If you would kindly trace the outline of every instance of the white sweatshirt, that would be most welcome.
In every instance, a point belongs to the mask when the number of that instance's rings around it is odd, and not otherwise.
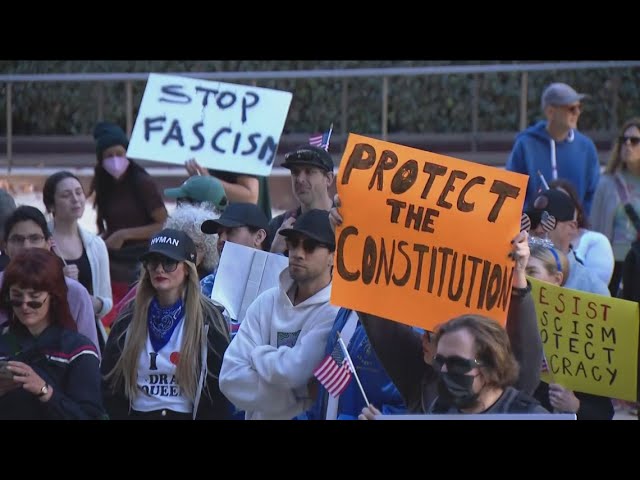
[[[219,378],[220,391],[238,408],[246,411],[245,419],[290,419],[310,408],[312,401],[308,396],[307,384],[313,376],[313,372],[323,359],[327,340],[339,308],[329,303],[331,288],[330,284],[305,301],[294,306],[286,293],[294,285],[287,268],[281,272],[279,279],[280,286],[263,292],[249,307],[237,335],[226,350]]]

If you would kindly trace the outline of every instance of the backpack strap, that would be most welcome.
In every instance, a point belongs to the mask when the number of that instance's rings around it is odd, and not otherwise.
[[[621,203],[625,204],[630,201],[630,196],[628,188],[624,180],[618,172],[612,175]]]
[[[627,186],[622,177],[617,173],[613,175],[613,177],[620,199],[624,206],[624,210],[630,220],[635,228],[640,237],[640,217],[631,203],[631,197]]]

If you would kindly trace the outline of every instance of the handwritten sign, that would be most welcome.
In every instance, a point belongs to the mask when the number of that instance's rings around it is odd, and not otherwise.
[[[541,337],[543,343],[547,369],[540,376],[546,382],[559,384],[572,390],[613,398],[635,401],[637,394],[637,369],[639,318],[638,303],[564,288],[530,278]]]
[[[155,74],[150,73],[126,155],[132,158],[183,165],[186,160],[194,158],[205,167],[220,170],[265,176],[270,174],[292,97],[291,93],[277,90],[209,81],[185,77]]]
[[[507,257],[511,249],[510,241],[519,231],[520,220],[528,176],[357,135],[350,134],[340,166],[337,189],[343,204],[341,211],[344,222],[336,231],[336,256],[331,299],[334,304],[378,315],[431,331],[437,325],[463,313],[479,313],[505,324],[513,273],[513,261]]]
[[[243,320],[247,308],[259,294],[268,289],[278,286],[279,275],[288,265],[288,258],[281,255],[266,252],[230,242],[226,242],[221,256],[216,275],[216,279],[211,296],[212,300],[224,306],[228,315],[239,322]]]

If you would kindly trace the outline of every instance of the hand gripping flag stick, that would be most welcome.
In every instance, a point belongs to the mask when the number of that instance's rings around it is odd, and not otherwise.
[[[367,406],[371,405],[365,393],[356,371],[356,370],[350,356],[339,332],[337,332],[338,337],[338,341],[348,362],[350,368],[357,382],[361,392],[365,400]]]

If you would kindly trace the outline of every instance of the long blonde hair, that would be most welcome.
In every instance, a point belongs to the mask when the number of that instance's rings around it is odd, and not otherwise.
[[[185,308],[184,333],[176,374],[177,382],[185,396],[194,401],[197,392],[201,362],[201,348],[205,340],[205,319],[208,320],[209,328],[213,328],[229,342],[229,330],[225,320],[213,304],[201,293],[196,266],[191,262],[183,262],[187,276],[185,280],[183,295]],[[157,293],[152,284],[147,269],[142,269],[141,275],[136,294],[131,322],[122,335],[126,335],[123,350],[114,367],[106,376],[114,392],[123,380],[125,396],[132,401],[139,393],[137,382],[138,362],[148,336],[148,310],[152,299]],[[210,343],[207,348],[222,359],[223,352],[217,352]],[[213,372],[208,371],[208,375],[216,377]]]

